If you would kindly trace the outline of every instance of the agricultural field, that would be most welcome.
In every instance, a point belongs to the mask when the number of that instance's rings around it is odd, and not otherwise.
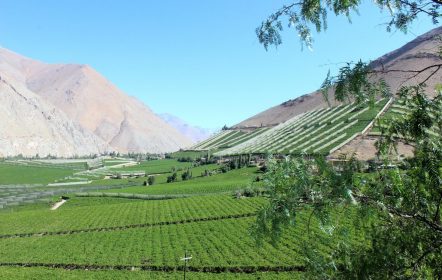
[[[132,270],[132,268],[127,268],[127,270],[67,270],[62,268],[42,267],[0,267],[0,275],[7,279],[94,279],[153,279],[165,280],[178,279],[183,279],[183,272],[157,272],[137,270]],[[302,273],[292,272],[267,272],[245,273],[238,276],[238,274],[229,272],[221,273],[208,273],[186,272],[187,279],[196,279],[194,280],[204,279],[227,280],[240,278],[253,280],[258,279],[263,279],[274,280],[278,279],[283,280],[291,280],[302,279]]]
[[[118,192],[155,195],[166,194],[201,194],[225,192],[232,192],[238,189],[249,187],[253,185],[260,186],[259,184],[253,182],[257,175],[259,176],[255,168],[243,168],[224,173],[211,176],[201,177],[197,177],[187,181],[181,181],[165,184],[165,180],[161,185],[161,179],[159,180],[160,184],[156,184],[148,187],[140,186],[129,187],[120,189],[112,189],[106,191],[110,192]],[[201,166],[190,170],[198,170],[207,169],[207,166]],[[210,165],[208,169],[215,170],[218,166],[214,165]]]
[[[217,134],[195,145],[189,149],[193,151],[204,150],[220,150],[235,146],[253,138],[263,133],[270,128],[259,128],[249,132],[238,130],[224,130]]]
[[[217,151],[215,148],[214,150],[208,151],[197,151],[187,150],[179,151],[169,154],[170,157],[174,159],[190,159],[193,161],[197,159],[210,157],[213,153]]]
[[[118,189],[134,186],[140,187],[147,181],[148,177],[115,179],[104,179],[107,174],[130,173],[139,170],[148,174],[154,174],[156,185],[166,183],[167,177],[171,175],[173,170],[177,175],[177,182],[182,181],[181,176],[183,172],[189,170],[194,178],[200,177],[206,173],[211,173],[220,168],[217,164],[213,164],[194,167],[192,162],[180,162],[171,159],[146,161],[139,163],[130,160],[125,159],[121,160],[115,160],[119,162],[118,164],[112,164],[114,160],[110,161],[110,165],[91,170],[84,170],[85,164],[69,163],[42,163],[37,161],[3,162],[0,163],[0,210],[35,203],[41,203],[46,205],[51,202],[53,197],[58,197],[63,194],[69,194],[83,192],[104,191],[110,189],[116,192],[122,192]],[[162,193],[162,189],[155,186],[150,192]]]
[[[275,127],[268,130],[261,134],[233,147],[215,153],[215,156],[222,156],[248,154],[264,154],[268,153],[279,154],[303,154],[301,153],[327,155],[359,135],[371,126],[376,116],[385,110],[390,101],[385,99],[380,99],[372,108],[353,104],[348,104],[335,107],[317,110],[308,112],[295,117]]]
[[[258,247],[248,231],[254,222],[257,210],[268,202],[265,197],[238,197],[235,192],[242,189],[257,189],[263,187],[262,182],[255,182],[256,176],[263,176],[257,168],[251,167],[231,170],[225,173],[220,172],[220,165],[210,164],[191,168],[195,176],[189,180],[167,183],[159,178],[172,172],[157,175],[157,182],[151,186],[142,186],[143,177],[132,181],[136,186],[127,186],[128,180],[98,180],[104,189],[93,186],[72,187],[69,191],[60,189],[60,194],[51,196],[48,201],[10,207],[0,212],[0,278],[11,279],[43,278],[92,279],[143,279],[151,277],[157,279],[182,279],[184,263],[180,260],[185,254],[192,257],[187,266],[187,276],[191,279],[303,279],[304,261],[300,254],[303,242],[307,242],[306,224],[284,232],[281,244],[278,248],[266,243]],[[171,159],[140,163],[147,172],[167,172],[172,167],[178,167],[180,163]],[[331,250],[332,244],[325,233],[316,226],[312,229],[323,241],[322,249],[325,253]],[[68,200],[57,210],[49,210],[61,194],[68,196]],[[302,224],[308,220],[309,212],[301,212],[300,217]],[[35,190],[41,191],[49,189],[46,185],[32,185]],[[206,170],[212,171],[207,176],[195,175]],[[84,190],[89,187],[97,189]]]
[[[398,119],[402,119],[406,116],[409,115],[411,110],[406,105],[404,99],[398,99],[393,103],[385,113],[381,117],[379,122],[376,122],[373,128],[369,133],[369,135],[377,136],[381,134],[382,128],[388,128],[391,120]],[[428,131],[430,135],[436,137],[441,137],[442,134],[441,127],[434,126]],[[430,117],[434,117],[434,113],[430,113]],[[442,108],[439,109],[442,110]]]
[[[140,171],[138,170],[145,171],[149,174],[153,174],[170,173],[172,169],[181,170],[192,166],[192,162],[179,162],[173,159],[165,159],[163,160],[154,160],[146,161],[139,163],[131,165],[123,166],[116,168],[112,168],[112,171]]]
[[[12,162],[0,162],[0,185],[7,184],[45,184],[53,182],[58,179],[61,179],[67,176],[72,175],[75,171],[72,167],[68,166],[54,166],[35,164],[23,164]]]

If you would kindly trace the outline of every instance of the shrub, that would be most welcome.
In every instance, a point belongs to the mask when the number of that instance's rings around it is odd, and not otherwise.
[[[172,175],[167,177],[167,183],[169,183],[177,181],[177,174],[175,171]]]
[[[266,169],[268,169],[266,165],[265,164],[261,166],[260,165],[259,170],[264,173],[268,170]]]
[[[228,172],[230,168],[226,165],[224,165],[220,167],[220,169],[222,173],[227,173]]]
[[[188,156],[189,157],[182,157],[177,159],[178,162],[193,162],[193,159],[192,158]]]
[[[182,180],[184,181],[188,180],[192,178],[192,174],[190,170],[188,168],[186,171],[181,174]]]
[[[148,185],[154,185],[155,181],[155,176],[149,176],[148,179]]]
[[[238,165],[236,161],[232,160],[229,162],[229,168],[232,170],[238,168]]]
[[[215,172],[210,171],[206,169],[202,174],[201,172],[201,176],[204,177],[210,176]]]

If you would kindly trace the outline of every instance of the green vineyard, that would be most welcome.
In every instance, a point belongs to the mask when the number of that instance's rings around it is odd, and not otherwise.
[[[374,127],[369,133],[369,135],[377,136],[381,134],[382,128],[387,129],[392,120],[399,120],[409,116],[411,113],[411,109],[406,105],[406,101],[402,99],[399,99],[394,102],[380,119],[380,122],[375,123]],[[442,127],[434,125],[434,126],[427,130],[428,134],[431,136],[440,138],[442,134]],[[434,119],[435,115],[434,112],[429,112],[429,116]],[[442,111],[442,107],[438,109]]]
[[[354,103],[335,107],[311,111],[297,116],[242,143],[215,153],[216,156],[224,156],[246,154],[263,154],[267,153],[282,154],[320,154],[327,155],[367,130],[373,123],[374,118],[385,110],[391,101],[383,99],[378,101],[371,107],[358,105]]]
[[[213,150],[226,148],[235,146],[254,138],[270,129],[268,128],[259,128],[251,132],[246,132],[238,130],[224,130],[208,139],[205,140],[193,146],[188,150]]]
[[[274,247],[268,243],[258,248],[250,233],[250,228],[256,220],[257,211],[268,203],[265,197],[237,197],[238,190],[263,188],[263,184],[254,180],[263,174],[255,167],[240,168],[223,173],[220,165],[212,164],[189,168],[196,174],[191,180],[166,183],[162,178],[184,164],[175,160],[153,160],[139,163],[136,167],[157,177],[158,183],[151,186],[142,186],[142,179],[137,179],[132,182],[135,186],[125,186],[126,180],[106,180],[100,179],[89,185],[66,188],[50,187],[43,184],[25,185],[9,184],[0,189],[0,197],[10,202],[21,195],[29,197],[33,203],[5,204],[6,208],[0,210],[0,278],[14,275],[16,279],[25,279],[40,276],[46,278],[58,278],[62,272],[69,277],[141,278],[174,279],[182,277],[183,264],[180,260],[185,253],[192,256],[187,268],[190,279],[301,279],[305,266],[301,253],[303,243],[308,241],[307,227],[310,211],[299,212],[300,226],[289,230],[283,234],[280,247]],[[331,251],[334,243],[320,228],[317,221],[313,221],[314,226],[308,228],[321,242],[320,249],[325,253]],[[50,207],[61,193],[71,198],[57,210],[50,210]],[[48,174],[56,178],[65,174],[52,174],[50,167],[40,167],[37,174]],[[36,172],[32,166],[14,166],[17,172]],[[209,176],[196,175],[204,170],[210,170],[213,174]],[[34,196],[39,191],[48,199],[43,201]],[[357,243],[359,234],[355,231],[352,238]],[[132,170],[135,165],[118,168]],[[352,223],[350,214],[346,223]]]

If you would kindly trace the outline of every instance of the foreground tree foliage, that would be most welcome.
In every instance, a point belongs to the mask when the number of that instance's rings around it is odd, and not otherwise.
[[[337,16],[346,16],[351,23],[351,18],[352,12],[357,13],[362,1],[358,0],[302,0],[284,6],[265,19],[256,30],[259,41],[267,50],[270,45],[279,46],[282,42],[282,38],[280,32],[283,31],[285,25],[289,28],[294,28],[300,39],[303,46],[311,47],[313,43],[312,30],[319,32],[327,29],[327,17],[331,13]],[[375,0],[372,2],[382,10],[387,10],[390,15],[390,19],[386,24],[387,32],[396,29],[406,32],[410,24],[417,19],[419,15],[425,15],[431,18],[434,24],[437,24],[441,15],[440,10],[442,3],[440,0]]]
[[[431,99],[425,94],[425,82],[440,69],[442,65],[434,65],[428,77],[415,86],[402,87],[397,93],[392,94],[383,79],[372,79],[379,73],[369,67],[367,63],[360,62],[344,66],[335,78],[328,75],[322,87],[326,98],[329,89],[333,89],[335,98],[340,101],[352,100],[369,106],[380,96],[399,97],[409,109],[409,114],[390,120],[382,126],[382,134],[377,143],[379,166],[373,173],[361,173],[361,163],[352,157],[343,158],[341,166],[334,166],[323,158],[310,158],[306,155],[299,158],[269,159],[264,179],[269,192],[269,204],[260,210],[252,232],[258,242],[269,241],[276,245],[285,228],[298,224],[298,211],[310,211],[308,225],[317,226],[329,237],[328,244],[332,250],[322,250],[324,240],[311,229],[307,233],[313,241],[303,245],[307,275],[312,278],[375,279],[397,278],[404,279],[439,279],[442,273],[442,87],[437,85],[435,98]],[[271,45],[278,46],[281,42],[282,21],[287,19],[289,27],[294,26],[304,44],[311,46],[311,28],[315,27],[318,32],[326,28],[327,13],[331,11],[338,15],[350,16],[350,12],[360,6],[360,1],[317,1],[305,0],[283,7],[268,18],[257,30],[258,38],[266,49]],[[394,27],[404,31],[419,14],[430,16],[435,24],[440,17],[440,1],[376,1],[377,6],[391,10],[391,19],[386,26],[388,30]],[[401,162],[397,161],[396,148],[400,141],[413,147],[413,157]],[[341,223],[343,215],[353,218],[354,225]],[[362,230],[358,234],[350,233],[355,227]],[[424,69],[413,69],[416,74],[423,73]]]
[[[269,159],[267,171],[264,178],[270,195],[270,204],[260,211],[253,232],[258,241],[268,239],[276,245],[285,227],[297,224],[297,211],[310,211],[313,219],[318,221],[321,228],[337,241],[334,246],[334,251],[328,254],[318,251],[319,240],[312,239],[312,243],[306,244],[304,250],[308,271],[313,277],[362,278],[376,279],[393,278],[436,278],[442,274],[442,146],[441,137],[433,135],[430,128],[442,125],[442,94],[431,100],[424,95],[419,87],[411,87],[415,94],[407,101],[412,109],[410,116],[393,121],[378,142],[379,153],[383,163],[374,173],[365,174],[361,173],[360,163],[353,158],[346,159],[338,169],[323,158],[309,159],[305,157],[301,158]],[[414,146],[414,156],[400,166],[390,160],[399,138],[407,141]],[[348,215],[346,208],[355,210],[351,212],[355,223],[354,227],[364,228],[364,242],[356,243],[347,238],[349,224],[340,224],[340,215]]]

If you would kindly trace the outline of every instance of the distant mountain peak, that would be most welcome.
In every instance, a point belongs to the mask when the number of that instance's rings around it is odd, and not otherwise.
[[[195,143],[202,141],[208,138],[218,130],[216,129],[203,128],[189,124],[180,118],[171,114],[167,113],[161,113],[163,114],[158,114],[162,119],[175,128],[182,134]]]

